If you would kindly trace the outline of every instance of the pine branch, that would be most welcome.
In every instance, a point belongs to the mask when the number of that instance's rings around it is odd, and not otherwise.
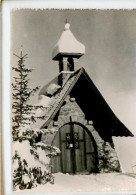
[[[14,55],[20,59],[21,59],[21,57],[13,53],[13,55]]]

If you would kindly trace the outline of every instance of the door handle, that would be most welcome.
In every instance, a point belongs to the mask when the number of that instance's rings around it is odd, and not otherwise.
[[[73,144],[71,142],[69,145],[69,148],[73,148]]]

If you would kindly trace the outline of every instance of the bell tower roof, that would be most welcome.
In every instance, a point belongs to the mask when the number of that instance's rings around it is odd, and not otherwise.
[[[64,30],[61,35],[59,40],[53,49],[52,55],[52,59],[55,60],[59,60],[61,56],[62,57],[70,57],[70,56],[72,57],[79,58],[83,55],[85,54],[85,46],[77,40],[73,34],[70,29],[70,24],[67,22],[64,27]]]

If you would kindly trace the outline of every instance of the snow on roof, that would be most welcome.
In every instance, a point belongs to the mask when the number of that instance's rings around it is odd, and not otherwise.
[[[51,101],[48,108],[47,109],[45,115],[45,121],[44,121],[45,123],[50,119],[53,114],[54,117],[54,115],[58,110],[63,103],[63,101],[69,92],[69,91],[74,84],[75,84],[77,80],[80,76],[82,72],[82,68],[78,70],[77,71],[70,75],[69,74],[69,78],[65,83],[62,89],[56,93],[53,97],[52,95]]]
[[[62,86],[58,85],[58,80],[59,76],[63,74],[64,73],[65,73],[68,75],[64,78],[63,83],[65,84],[69,78],[74,72],[70,71],[61,71],[56,77],[47,84],[44,86],[42,88],[39,93],[39,95],[50,95],[48,94],[53,95],[54,95],[55,92],[59,90],[58,89],[62,88],[60,87]]]
[[[45,107],[48,107],[51,100],[49,99],[52,99],[44,95],[40,95],[38,99],[38,101],[36,105],[39,106],[41,105]]]
[[[39,95],[47,95],[47,88],[53,83],[57,85],[58,83],[58,74],[56,77],[43,87],[42,88],[39,93]]]
[[[59,40],[55,46],[52,53],[52,59],[54,60],[58,60],[58,56],[61,55],[67,55],[65,56],[70,55],[77,56],[78,58],[85,54],[85,46],[77,40],[73,34],[70,30],[70,24],[68,23],[66,23],[64,29],[64,31],[63,31]]]

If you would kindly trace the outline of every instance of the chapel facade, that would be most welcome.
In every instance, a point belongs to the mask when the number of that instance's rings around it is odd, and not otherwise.
[[[57,155],[51,158],[51,169],[52,173],[63,172],[61,173],[80,174],[102,173],[115,172],[120,172],[121,168],[119,160],[116,153],[113,141],[112,136],[133,136],[132,134],[125,126],[115,115],[103,97],[94,84],[84,68],[77,69],[78,65],[78,61],[85,53],[85,46],[76,39],[70,29],[70,24],[66,23],[63,31],[59,40],[55,46],[52,53],[52,59],[58,63],[59,69],[59,75],[41,89],[39,95],[50,96],[51,101],[49,106],[45,113],[45,121],[40,127],[46,129],[53,128],[57,129],[50,135],[42,135],[42,142],[55,146],[60,149],[60,153]]]

